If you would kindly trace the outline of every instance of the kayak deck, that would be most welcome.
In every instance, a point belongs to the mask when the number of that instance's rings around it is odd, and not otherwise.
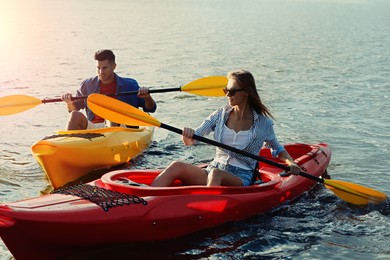
[[[151,141],[153,133],[153,128],[135,129],[116,127],[98,129],[67,131],[58,131],[56,135],[37,141],[30,147],[34,157],[42,168],[54,189],[61,187],[82,177],[91,171],[123,164],[142,153],[149,145]]]

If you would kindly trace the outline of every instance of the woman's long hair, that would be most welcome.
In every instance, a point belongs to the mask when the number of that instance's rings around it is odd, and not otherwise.
[[[273,117],[269,110],[262,102],[256,88],[255,80],[253,76],[249,71],[243,70],[235,70],[237,71],[232,71],[228,72],[227,77],[230,79],[234,79],[242,89],[246,89],[244,90],[250,95],[248,96],[249,106],[252,108],[258,113],[266,117],[273,118]]]

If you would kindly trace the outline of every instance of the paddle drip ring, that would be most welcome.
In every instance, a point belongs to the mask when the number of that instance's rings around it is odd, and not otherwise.
[[[134,195],[130,195],[98,187],[85,184],[81,184],[52,191],[51,194],[58,194],[71,195],[79,197],[90,201],[101,207],[104,211],[108,211],[109,208],[126,205],[135,204],[140,204],[147,205],[147,202],[142,198],[138,197]]]

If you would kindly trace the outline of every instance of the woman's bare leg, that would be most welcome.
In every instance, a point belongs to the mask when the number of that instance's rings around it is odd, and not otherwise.
[[[174,161],[163,171],[156,177],[151,186],[158,187],[165,187],[169,186],[177,179],[181,181],[185,185],[206,185],[207,178],[207,174],[205,170],[196,166],[182,162]]]
[[[213,168],[208,175],[207,182],[207,186],[243,186],[242,180],[236,176],[228,172],[215,168]]]

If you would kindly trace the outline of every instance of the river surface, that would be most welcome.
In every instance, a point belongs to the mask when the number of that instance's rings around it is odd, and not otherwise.
[[[165,0],[114,0],[56,0],[46,1],[0,0],[0,97],[17,94],[24,94],[40,98],[55,98],[66,92],[75,92],[82,80],[96,74],[93,54],[97,49],[110,48],[117,54],[117,74],[137,79],[140,85],[152,88],[178,87],[201,77],[212,75],[226,75],[227,71],[242,68],[250,70],[255,76],[261,98],[275,116],[275,130],[281,143],[329,143],[333,154],[328,170],[332,178],[359,184],[390,194],[390,99],[390,2],[386,0],[257,0]],[[291,205],[265,215],[259,215],[237,223],[231,223],[181,239],[142,247],[111,248],[105,253],[115,258],[232,259],[390,259],[390,209],[359,208],[345,203],[324,187],[320,187]],[[43,173],[31,154],[30,147],[35,141],[64,128],[68,114],[63,103],[43,104],[22,113],[0,117],[0,202],[8,202],[38,196],[48,185]],[[210,98],[181,93],[154,94],[159,110],[152,115],[161,122],[181,128],[185,126],[195,127],[214,110],[226,102],[225,98]],[[162,129],[156,129],[153,143],[145,153],[134,161],[134,168],[161,168],[178,159],[190,162],[206,162],[213,157],[214,148],[207,145],[184,148],[178,135]],[[12,256],[0,240],[0,259],[8,259]]]

